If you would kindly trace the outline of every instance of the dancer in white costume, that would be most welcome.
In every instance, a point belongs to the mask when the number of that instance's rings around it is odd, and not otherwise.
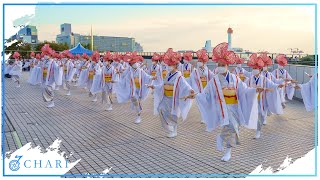
[[[83,62],[81,67],[79,71],[79,78],[77,84],[78,87],[85,88],[87,86],[88,80],[88,71],[90,64],[90,58],[85,52],[82,56]]]
[[[161,66],[159,62],[161,59],[161,55],[157,53],[154,53],[151,60],[152,60],[152,63],[148,69],[148,74],[152,76],[156,76],[157,78],[158,79],[154,80],[153,84],[161,84],[163,81],[161,70]],[[152,88],[152,94],[154,94],[154,90]],[[154,112],[156,112],[156,108],[154,106]]]
[[[29,65],[30,69],[29,76],[27,82],[30,84],[34,85],[35,73],[34,74],[35,70],[35,66],[37,62],[36,56],[34,52],[31,52],[30,55],[30,63]]]
[[[13,81],[17,83],[17,88],[20,88],[20,79],[22,75],[22,63],[20,59],[21,59],[21,57],[19,53],[18,52],[14,52],[14,54],[12,56],[15,60],[9,73],[12,77]]]
[[[319,104],[315,104],[316,98],[316,90],[318,90],[314,87],[317,87],[318,77],[318,73],[315,73],[308,82],[304,84],[298,84],[295,88],[302,91],[301,92],[301,93],[306,110],[307,112],[312,111],[319,106],[317,105]]]
[[[63,73],[64,77],[63,78],[65,83],[66,91],[67,91],[66,95],[69,96],[71,95],[71,82],[74,76],[76,69],[73,62],[74,57],[69,51],[68,53],[68,57],[65,62],[64,65],[64,75]]]
[[[120,54],[116,55],[117,59],[121,66],[119,67],[121,67],[121,71],[123,71],[128,68],[130,67],[129,63],[124,60],[124,55]]]
[[[43,72],[43,91],[42,96],[43,94],[43,99],[45,102],[49,102],[47,106],[49,108],[51,108],[55,106],[54,103],[54,91],[53,91],[55,88],[55,80],[54,76],[55,72],[57,72],[59,67],[56,62],[52,59],[53,54],[53,50],[49,47],[49,44],[45,44],[41,49],[41,50],[44,55]]]
[[[89,89],[89,97],[93,96],[93,97],[92,101],[95,102],[97,101],[97,94],[101,92],[102,92],[101,84],[101,80],[102,76],[101,71],[102,64],[100,60],[100,55],[98,51],[95,51],[92,55],[91,59],[92,59],[91,65],[89,68],[89,77],[88,84],[87,88]]]
[[[54,56],[56,64],[57,62],[58,69],[55,73],[54,76],[56,85],[55,83],[55,90],[57,91],[59,90],[61,85],[62,85],[62,81],[63,77],[64,69],[63,70],[64,65],[62,61],[62,58],[66,57],[62,54],[64,53],[56,53]]]
[[[279,90],[281,98],[281,100],[283,108],[287,107],[286,106],[285,102],[286,102],[285,98],[286,94],[289,100],[292,100],[294,94],[294,90],[295,84],[297,81],[293,80],[292,78],[286,69],[284,69],[284,65],[285,67],[288,63],[285,55],[281,54],[276,57],[276,60],[278,64],[278,68],[273,71],[272,73],[276,79],[281,79],[287,81],[286,86],[280,89]]]
[[[160,62],[159,60],[161,75],[162,73],[162,78],[163,80],[166,76],[168,72],[168,68],[167,64],[163,61],[163,55],[161,55]]]
[[[237,67],[236,66],[232,72],[232,73],[236,75],[243,81],[247,80],[248,79],[246,78],[251,76],[251,73],[247,71],[243,68],[242,67],[243,62],[244,64],[244,59],[243,59],[238,56],[237,56],[235,60]]]
[[[199,50],[196,52],[198,60],[197,65],[197,67],[193,68],[192,73],[191,71],[190,79],[189,81],[191,86],[196,93],[202,93],[208,82],[212,79],[213,75],[213,74],[209,69],[206,64],[208,62],[209,58],[207,54],[206,50],[202,49],[203,50]]]
[[[80,54],[76,54],[75,59],[73,62],[75,70],[72,80],[72,82],[76,83],[73,85],[76,86],[77,86],[78,79],[79,77],[80,69],[82,65],[81,55]]]
[[[164,54],[164,61],[168,66],[169,71],[166,77],[164,78],[163,83],[156,85],[148,85],[149,88],[155,89],[154,98],[154,105],[157,110],[156,114],[160,114],[160,118],[162,126],[166,131],[167,137],[171,138],[177,136],[178,118],[181,117],[185,120],[193,102],[189,98],[194,98],[194,92],[181,73],[178,69],[178,64],[181,58],[180,53],[177,53],[170,49]]]
[[[256,139],[260,138],[262,125],[266,120],[268,110],[273,113],[276,114],[283,114],[283,109],[281,105],[280,95],[278,89],[284,87],[284,82],[283,80],[279,86],[279,84],[275,84],[274,82],[270,80],[261,73],[262,68],[265,66],[263,59],[263,57],[259,56],[259,58],[256,54],[252,54],[250,57],[250,61],[248,61],[247,65],[253,69],[251,73],[252,75],[244,82],[246,83],[248,87],[252,87],[254,88],[259,87],[264,89],[264,91],[258,94],[257,101],[258,99],[258,115],[257,128],[255,138]]]
[[[228,51],[228,43],[222,43],[213,48],[213,53],[212,60],[218,62],[218,72],[208,84],[203,93],[199,93],[196,97],[197,101],[202,117],[205,121],[207,127],[207,131],[212,131],[221,125],[222,131],[217,137],[217,150],[223,151],[223,142],[227,143],[225,155],[220,159],[223,161],[228,161],[231,157],[231,149],[234,145],[239,143],[239,126],[243,125],[248,128],[252,129],[256,129],[257,127],[258,112],[257,93],[262,92],[263,88],[248,88],[245,83],[240,80],[237,76],[228,71],[228,65],[234,63],[236,57],[233,51]]]
[[[123,58],[124,55],[121,55],[116,52],[114,53],[113,53],[111,57],[113,61],[111,65],[113,66],[117,73],[118,78],[120,78],[120,73],[124,71],[126,68],[124,68],[124,66],[122,64],[127,64],[127,62],[124,63]],[[126,65],[127,69],[129,66],[128,64],[128,66]]]
[[[281,79],[276,79],[272,73],[268,71],[268,66],[271,66],[273,63],[272,59],[268,56],[266,52],[262,52],[260,56],[262,59],[265,65],[263,68],[263,72],[262,70],[261,74],[270,80],[277,84],[282,84],[283,82],[283,80]],[[268,108],[267,115],[268,116],[269,116],[273,114]],[[266,117],[263,123],[265,126],[267,123],[267,119]]]
[[[266,53],[263,53],[259,56],[261,57],[263,61],[265,66],[263,67],[263,71],[261,72],[263,76],[264,76],[275,83],[280,84],[284,81],[281,79],[274,78],[276,77],[270,72],[267,70],[269,69],[268,66],[271,66],[273,64],[272,60],[269,56],[268,57]]]
[[[195,92],[196,93],[202,93],[208,82],[212,79],[213,75],[213,74],[209,69],[206,64],[208,62],[209,58],[207,54],[206,50],[202,49],[203,50],[199,50],[196,52],[197,56],[197,67],[193,68],[193,69],[190,76],[189,83],[192,88]],[[204,121],[201,117],[201,123],[204,123]]]
[[[117,73],[115,69],[111,64],[112,64],[112,56],[110,52],[109,51],[104,55],[103,59],[104,61],[104,65],[102,68],[101,88],[102,88],[102,103],[105,104],[106,104],[106,109],[107,111],[111,111],[112,109],[112,94],[116,93],[115,92],[115,83],[119,80],[119,76],[117,76]]]
[[[36,54],[37,61],[37,65],[35,67],[35,82],[34,80],[35,84],[34,85],[40,84],[42,87],[43,80],[43,76],[44,60],[44,53],[42,53],[37,56]]]
[[[146,63],[142,62],[141,62],[139,66],[140,68],[141,66],[141,69],[148,73],[149,71]]]
[[[125,103],[131,100],[131,108],[136,111],[137,115],[135,122],[138,125],[141,121],[141,114],[142,110],[141,101],[145,100],[149,94],[149,90],[146,84],[150,84],[151,80],[155,80],[156,78],[149,75],[144,71],[138,67],[139,62],[140,62],[144,59],[140,56],[138,56],[136,52],[132,52],[134,53],[128,53],[123,57],[125,62],[129,62],[130,66],[123,72],[121,72],[119,81],[117,84],[116,94],[118,103]]]
[[[157,78],[159,79],[157,80],[162,79],[160,68],[160,66],[159,62],[161,58],[161,55],[160,55],[156,53],[154,53],[151,60],[152,60],[152,63],[148,69],[148,74],[152,76],[154,76],[161,75]]]
[[[192,64],[190,62],[192,61],[193,57],[192,52],[187,52],[183,53],[183,60],[184,64],[181,64],[180,69],[177,69],[181,72],[188,83],[191,84],[190,79],[190,75],[193,68]]]

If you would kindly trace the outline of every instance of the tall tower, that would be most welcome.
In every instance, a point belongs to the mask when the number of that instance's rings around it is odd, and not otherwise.
[[[229,27],[227,31],[228,35],[228,49],[230,50],[232,48],[231,43],[232,45],[232,41],[231,36],[233,35],[231,35],[233,32],[232,28]]]

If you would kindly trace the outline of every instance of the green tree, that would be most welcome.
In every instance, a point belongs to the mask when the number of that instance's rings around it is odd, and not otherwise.
[[[5,46],[5,53],[7,54],[11,53],[12,54],[16,51],[18,51],[22,58],[29,58],[29,55],[32,50],[31,45],[27,43],[24,43],[20,40],[14,43],[9,46]]]
[[[87,49],[91,50],[91,44],[90,43],[86,44],[81,43],[82,46]]]
[[[41,51],[41,49],[44,45],[45,44],[49,44],[50,47],[54,50],[58,52],[59,52],[70,49],[68,45],[65,43],[62,44],[62,43],[47,42],[45,42],[47,41],[40,43],[39,43],[36,45],[35,50],[36,51]]]
[[[306,56],[300,59],[300,61],[294,61],[290,63],[295,64],[305,65],[314,66],[315,64],[315,56],[313,55],[309,55],[307,56]]]

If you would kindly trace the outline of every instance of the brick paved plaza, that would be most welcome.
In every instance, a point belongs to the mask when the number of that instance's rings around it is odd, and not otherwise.
[[[112,167],[110,174],[138,174],[142,177],[149,177],[142,174],[190,174],[214,174],[248,174],[261,164],[268,167],[278,168],[288,154],[294,161],[314,148],[314,113],[306,112],[303,103],[295,100],[289,102],[284,115],[268,117],[268,124],[263,127],[261,138],[257,140],[253,139],[256,131],[241,128],[240,139],[241,144],[232,149],[232,158],[228,163],[220,160],[224,153],[216,151],[215,139],[220,129],[212,133],[205,132],[205,125],[200,123],[200,116],[195,102],[185,122],[179,121],[178,135],[175,139],[166,138],[159,119],[153,115],[153,103],[151,95],[143,104],[142,123],[138,125],[134,124],[135,114],[130,108],[130,104],[114,104],[111,112],[105,111],[100,102],[92,102],[85,90],[72,86],[71,96],[65,96],[65,90],[55,91],[55,108],[48,109],[42,99],[40,86],[32,86],[26,83],[28,73],[24,72],[23,82],[21,88],[17,88],[11,79],[5,79],[5,145],[6,151],[17,149],[19,141],[15,140],[15,132],[23,145],[29,142],[44,148],[48,147],[52,142],[58,138],[62,139],[61,150],[73,154],[71,160],[82,159],[68,174],[97,174],[108,168]]]

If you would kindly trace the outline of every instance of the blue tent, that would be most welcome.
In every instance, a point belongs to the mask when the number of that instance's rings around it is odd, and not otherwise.
[[[78,45],[68,51],[74,55],[79,54],[81,55],[85,53],[89,56],[92,55],[93,52],[91,50],[85,49],[79,42]]]

